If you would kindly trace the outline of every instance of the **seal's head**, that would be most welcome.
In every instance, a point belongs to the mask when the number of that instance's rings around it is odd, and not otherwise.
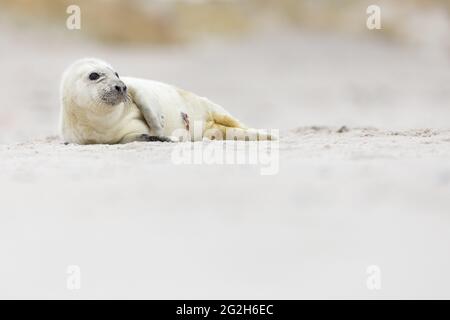
[[[127,100],[127,87],[120,79],[118,74],[109,64],[101,60],[93,58],[86,58],[74,62],[65,72],[62,79],[61,92],[63,103],[67,103],[82,108],[89,108],[93,109],[106,106],[115,106]]]

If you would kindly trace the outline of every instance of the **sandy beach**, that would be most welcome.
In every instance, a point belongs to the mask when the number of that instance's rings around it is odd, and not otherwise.
[[[378,39],[358,39],[335,35],[273,30],[237,39],[206,41],[190,45],[166,47],[118,47],[113,50],[77,36],[24,29],[19,31],[6,24],[0,24],[0,50],[6,57],[0,60],[2,102],[0,106],[0,185],[1,203],[0,226],[0,298],[179,298],[188,299],[405,298],[450,298],[450,259],[448,253],[450,217],[450,63],[447,53],[396,44]],[[57,135],[59,108],[58,86],[62,71],[71,61],[84,56],[97,56],[113,64],[120,73],[172,83],[212,99],[252,127],[280,129],[277,174],[262,176],[258,165],[175,165],[171,159],[174,143],[134,143],[126,145],[67,146]],[[70,264],[82,268],[81,290],[66,289],[66,269]],[[382,289],[367,289],[368,266],[380,266]]]

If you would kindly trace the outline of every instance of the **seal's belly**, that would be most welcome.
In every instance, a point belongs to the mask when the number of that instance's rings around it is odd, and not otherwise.
[[[191,140],[201,140],[204,131],[207,123],[210,119],[208,111],[193,105],[192,106],[184,101],[179,102],[181,103],[161,105],[161,113],[164,119],[164,135],[169,136],[176,136],[178,137],[188,135]]]
[[[210,128],[214,122],[214,114],[219,113],[225,115],[229,115],[223,108],[207,99],[192,93],[167,84],[151,80],[128,77],[121,78],[127,85],[134,100],[144,112],[151,109],[151,117],[146,116],[146,119],[151,118],[150,122],[156,118],[155,121],[160,121],[163,135],[168,136],[174,136],[179,137],[189,135],[192,141],[201,140],[206,129]]]

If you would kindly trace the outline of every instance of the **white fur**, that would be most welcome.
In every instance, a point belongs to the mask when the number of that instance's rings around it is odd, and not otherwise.
[[[144,134],[152,136],[186,136],[193,140],[202,140],[206,130],[220,130],[225,140],[226,136],[225,130],[229,128],[244,134],[247,132],[244,126],[220,106],[194,94],[160,82],[129,77],[118,79],[113,68],[105,62],[97,59],[89,58],[75,61],[64,73],[61,85],[61,134],[67,142],[82,144],[104,143],[108,144],[123,143],[138,141],[139,136]],[[129,100],[112,105],[104,104],[100,97],[102,90],[106,90],[119,81],[125,83],[128,88]],[[104,73],[104,80],[97,82],[89,80],[89,74],[94,71]],[[187,115],[189,122],[189,133],[183,117],[183,113]],[[200,134],[193,132],[194,128],[200,126]]]

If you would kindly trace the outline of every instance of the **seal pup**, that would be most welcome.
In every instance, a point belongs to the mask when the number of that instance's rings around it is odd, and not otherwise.
[[[260,130],[249,129],[220,106],[204,98],[170,85],[155,81],[128,77],[121,78],[111,65],[101,60],[94,58],[85,58],[75,62],[67,68],[63,75],[60,88],[61,102],[60,132],[66,142],[80,144],[108,144],[127,143],[137,141],[153,141],[174,142],[180,140],[198,141],[207,138],[221,140],[225,139],[242,140],[265,140],[273,138]]]

